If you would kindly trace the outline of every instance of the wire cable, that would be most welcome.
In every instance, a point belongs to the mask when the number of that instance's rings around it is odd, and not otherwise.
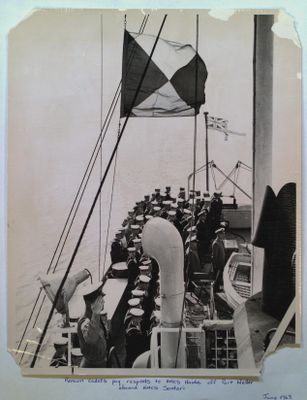
[[[78,198],[81,192],[80,198],[77,205],[62,246],[53,270],[53,274],[55,272],[57,267],[73,223],[86,187],[98,155],[105,138],[112,118],[119,99],[122,80],[120,80],[108,110],[99,135],[84,173],[76,193],[73,203],[71,207],[59,239],[46,272],[48,275],[52,266],[54,260],[59,248],[70,219],[76,204]],[[41,287],[35,302],[20,340],[15,354],[19,351],[35,309],[42,290]],[[149,14],[143,18],[141,26],[142,30],[145,28],[144,21],[148,21]],[[128,66],[130,66],[134,53],[133,51]],[[36,319],[38,318],[40,311],[39,309]],[[86,179],[85,186],[84,184],[85,178]],[[81,190],[84,185],[82,192]]]
[[[195,221],[195,194],[196,172],[196,160],[197,152],[196,154],[197,144],[197,100],[198,78],[198,53],[199,31],[199,16],[197,13],[196,18],[196,47],[195,68],[195,72],[194,103],[195,107],[194,122],[194,128],[193,151],[193,179],[192,184],[193,190],[192,205],[193,209],[192,217],[190,223],[190,230],[189,234],[190,240],[192,235],[192,227]],[[189,242],[187,262],[187,266],[185,274],[186,275],[186,279],[184,287],[184,292],[182,304],[180,323],[177,345],[175,363],[175,368],[177,368],[178,358],[180,346],[182,335],[183,323],[186,291],[189,285],[189,275],[190,265],[191,239]]]
[[[159,31],[148,59],[143,72],[125,120],[119,136],[110,158],[102,179],[85,222],[76,245],[69,263],[63,278],[55,296],[53,303],[45,324],[41,335],[34,355],[31,363],[30,368],[34,368],[39,352],[43,342],[54,311],[61,292],[63,288],[73,264],[75,258],[80,246],[89,222],[93,213],[95,207],[100,193],[102,189],[109,171],[111,165],[128,121],[130,117],[138,95],[141,88],[147,71],[160,36],[162,30],[166,20],[167,15],[165,15],[161,24]]]

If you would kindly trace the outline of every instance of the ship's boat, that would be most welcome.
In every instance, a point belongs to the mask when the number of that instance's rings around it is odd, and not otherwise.
[[[224,291],[226,296],[227,302],[233,309],[237,309],[238,305],[242,303],[251,296],[252,292],[252,282],[251,259],[251,255],[242,253],[241,254],[233,252],[227,262],[223,273],[224,283]]]

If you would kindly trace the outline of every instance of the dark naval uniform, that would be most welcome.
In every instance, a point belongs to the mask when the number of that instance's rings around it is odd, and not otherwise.
[[[213,197],[210,204],[210,208],[208,217],[209,217],[211,225],[212,233],[213,237],[215,230],[219,227],[221,219],[223,204],[222,200],[218,197]]]
[[[126,256],[124,253],[124,251],[121,244],[118,240],[114,240],[111,245],[111,250],[110,254],[111,256],[111,260],[112,264],[120,262],[125,261],[126,257]]]
[[[225,250],[223,240],[216,238],[213,243],[212,246],[212,260],[214,272],[216,275],[215,290],[218,290],[223,281],[223,272],[225,265]]]
[[[190,250],[188,247],[185,262],[185,275],[186,279],[190,280],[195,272],[200,272],[202,271],[200,261],[197,250],[193,247],[191,246]]]
[[[83,356],[80,367],[87,368],[102,368],[106,367],[107,363],[107,355],[108,351],[107,346],[107,341],[106,339],[107,335],[106,330],[103,324],[98,317],[97,319],[90,319],[84,317],[79,320],[78,325],[78,334],[81,352],[82,352]]]
[[[197,228],[198,249],[201,260],[204,260],[204,258],[209,252],[211,234],[211,230],[210,223],[208,219],[204,220],[206,221],[199,220],[196,226]]]
[[[127,261],[128,274],[128,285],[130,288],[134,287],[134,283],[136,279],[139,274],[138,262],[137,262],[136,258],[132,258]]]

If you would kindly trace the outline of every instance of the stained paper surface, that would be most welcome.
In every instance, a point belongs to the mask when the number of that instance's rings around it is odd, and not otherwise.
[[[163,370],[111,368],[105,369],[49,368],[54,339],[59,333],[57,326],[59,315],[52,319],[47,336],[34,370],[30,366],[51,305],[43,290],[40,298],[28,329],[24,330],[40,287],[38,277],[46,271],[81,177],[114,93],[121,78],[121,64],[124,12],[119,10],[36,10],[12,29],[8,37],[8,134],[7,138],[8,208],[8,349],[26,375],[71,376],[64,381],[40,382],[41,391],[51,384],[57,393],[60,389],[69,396],[87,389],[90,384],[94,393],[105,392],[111,395],[166,397],[171,391],[184,398],[223,398],[224,394],[254,398],[301,399],[300,386],[293,383],[300,379],[299,371],[289,374],[290,386],[280,382],[278,367],[282,369],[282,361],[275,365],[274,358],[286,359],[297,354],[298,364],[306,356],[301,348],[280,350],[265,362],[263,382],[236,379],[239,377],[251,379],[261,375],[262,363],[254,362],[244,347],[238,347],[238,352],[243,352],[241,368],[228,362],[230,369],[221,364],[216,369],[173,369]],[[237,161],[252,167],[255,147],[253,139],[253,97],[254,15],[256,11],[217,10],[213,9],[196,11],[169,11],[162,38],[195,45],[195,15],[199,14],[199,53],[208,68],[208,79],[205,86],[206,100],[197,123],[198,132],[196,156],[197,167],[206,163],[204,141],[205,121],[203,114],[206,110],[211,117],[222,117],[222,129],[209,130],[209,146],[210,160],[228,174]],[[97,206],[89,224],[74,262],[74,272],[86,267],[97,281],[111,264],[109,253],[112,239],[134,203],[155,189],[170,184],[174,193],[186,184],[188,175],[193,169],[193,117],[180,119],[150,119],[134,118],[128,121],[117,156],[115,180],[108,176],[101,200],[101,228]],[[300,195],[301,75],[300,54],[302,45],[295,30],[291,17],[283,11],[269,10],[275,21],[273,28],[272,144],[270,184],[276,195],[285,183],[295,182],[297,186],[297,270],[295,287],[296,337],[291,343],[301,344],[301,273],[300,266],[301,242],[300,236],[301,212]],[[63,276],[98,187],[100,171],[96,166],[70,237],[56,270]],[[255,180],[246,168],[234,192],[239,205],[251,204]],[[111,132],[103,146],[102,171],[106,167],[119,131],[119,108],[109,128]],[[146,30],[149,34],[156,34],[165,11],[151,11]],[[143,19],[143,12],[136,10],[127,12],[127,29],[136,31]],[[262,289],[262,271],[253,272],[253,295]],[[196,176],[196,187],[205,190],[205,173]],[[211,182],[213,192],[224,179],[218,175]],[[235,188],[229,183],[223,189],[224,198]],[[145,378],[105,378],[105,377],[141,375]],[[270,384],[266,383],[266,370],[271,373]],[[109,232],[107,223],[112,200]],[[7,363],[13,364],[12,357],[6,356]],[[25,384],[32,387],[34,377]],[[245,311],[237,312],[240,319]],[[178,29],[184,22],[185,30]],[[237,344],[241,336],[236,333]],[[99,233],[103,241],[99,245]],[[7,393],[15,393],[11,387]],[[110,199],[113,182],[114,192]],[[24,384],[18,383],[17,390]]]

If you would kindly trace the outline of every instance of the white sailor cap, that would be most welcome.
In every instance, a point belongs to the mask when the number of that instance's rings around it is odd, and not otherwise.
[[[141,275],[139,277],[139,281],[142,283],[146,283],[147,285],[150,281],[150,277],[149,277],[146,275]]]
[[[184,214],[191,215],[192,214],[191,210],[187,209],[184,209]]]
[[[161,297],[159,296],[157,297],[156,297],[154,301],[156,306],[159,307],[161,307]]]
[[[143,290],[135,289],[134,288],[131,292],[132,295],[136,297],[141,297],[145,295],[145,291]]]
[[[161,311],[159,310],[154,310],[153,313],[153,317],[157,319],[159,322],[161,319]]]
[[[221,233],[225,233],[225,229],[222,227],[218,229],[215,231],[215,234]]]
[[[186,240],[185,244],[188,244],[186,243],[197,241],[197,236],[195,235],[190,235]]]
[[[207,215],[208,214],[208,210],[206,209],[202,209],[198,214],[198,216],[205,215],[203,214]]]
[[[168,215],[171,217],[175,217],[176,215],[176,211],[174,211],[170,210],[172,211],[168,211]]]
[[[197,230],[197,228],[194,224],[194,226],[188,228],[187,231],[188,232],[193,232]]]
[[[75,357],[82,357],[83,355],[80,348],[72,348],[71,351],[71,355]]]
[[[140,226],[139,228],[139,225],[133,224],[132,226],[131,224],[131,229],[135,230],[139,230]]]
[[[228,224],[227,223],[226,221],[222,221],[221,223],[220,221],[220,227],[225,228],[226,228]]]
[[[123,262],[119,262],[112,264],[112,270],[119,271],[123,271],[127,270],[127,265],[125,261],[121,261]]]
[[[133,243],[136,244],[141,243],[141,239],[139,238],[135,238],[134,240],[133,238]]]
[[[69,312],[69,318],[71,322],[77,322],[80,317],[80,310],[75,307],[71,307],[70,305]]]
[[[153,216],[149,214],[146,214],[145,217],[146,220],[149,220],[153,218]]]
[[[133,298],[132,298],[128,300],[128,303],[130,307],[135,307],[140,305],[140,298],[135,298],[137,297]]]
[[[57,335],[54,340],[54,345],[60,346],[64,346],[68,344],[68,338],[66,338],[61,335]]]
[[[138,234],[138,235],[141,241],[142,236],[142,232],[141,232],[139,233]]]
[[[149,271],[149,266],[147,265],[141,265],[140,264],[139,269],[141,273],[141,274]]]
[[[136,221],[140,222],[144,220],[144,215],[139,215],[137,216],[136,216],[135,220],[136,218]]]
[[[156,212],[157,212],[161,210],[161,207],[157,206],[152,209]]]
[[[144,313],[144,310],[140,308],[131,308],[129,311],[130,314],[136,317],[142,317]]]
[[[163,205],[170,206],[172,203],[172,201],[170,200],[164,200],[163,203]]]
[[[134,247],[129,247],[127,248],[128,252],[132,252],[131,253],[136,251],[136,248]]]
[[[154,204],[154,206],[158,204],[159,203],[155,200],[154,199],[151,203],[153,206]]]
[[[176,209],[177,207],[178,209],[178,204],[174,202],[172,202],[171,207],[172,208]]]
[[[146,259],[142,260],[142,265],[148,266],[152,264],[150,263],[152,263],[150,259]]]

